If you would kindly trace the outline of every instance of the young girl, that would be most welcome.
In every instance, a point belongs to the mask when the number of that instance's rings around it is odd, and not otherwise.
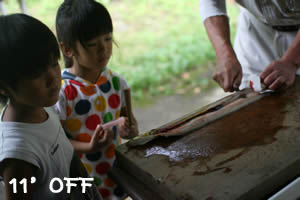
[[[62,128],[58,117],[50,107],[56,103],[58,99],[61,82],[60,68],[58,62],[60,56],[59,49],[56,39],[52,32],[43,24],[39,21],[29,16],[21,14],[16,14],[0,17],[0,99],[5,106],[3,109],[0,120],[0,176],[4,178],[5,186],[6,200],[49,199],[57,200],[68,199],[101,199],[97,191],[90,191],[84,194],[80,191],[76,189],[68,193],[65,186],[58,194],[52,191],[57,190],[62,186],[57,182],[51,182],[54,178],[58,178],[65,184],[64,178],[79,177],[82,175],[76,158],[73,154],[73,148],[66,136]],[[101,134],[108,135],[99,127]]]
[[[62,74],[63,84],[60,92],[59,101],[56,106],[65,129],[69,136],[76,152],[83,153],[81,158],[89,173],[93,177],[97,186],[104,199],[115,199],[122,198],[123,194],[121,190],[107,175],[108,170],[112,166],[115,159],[114,149],[119,142],[119,135],[123,138],[128,139],[138,135],[137,124],[131,111],[129,113],[133,119],[131,125],[127,118],[127,112],[123,92],[128,86],[125,80],[119,75],[111,71],[107,66],[107,64],[112,54],[113,32],[113,27],[111,18],[109,13],[105,7],[99,3],[93,0],[65,0],[59,8],[56,19],[56,29],[59,42],[64,55],[66,68]],[[106,145],[93,145],[94,137],[93,132],[97,127],[98,124],[105,124],[117,119],[119,123],[114,129],[112,142]]]

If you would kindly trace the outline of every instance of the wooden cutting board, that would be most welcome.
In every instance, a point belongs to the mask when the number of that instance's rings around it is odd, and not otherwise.
[[[183,136],[171,137],[159,137],[143,146],[129,147],[126,143],[116,148],[117,164],[110,172],[111,176],[130,193],[134,199],[187,199],[200,199],[209,200],[218,199],[222,200],[243,199],[265,199],[273,194],[300,175],[300,81],[298,77],[293,88],[266,96],[216,121]]]

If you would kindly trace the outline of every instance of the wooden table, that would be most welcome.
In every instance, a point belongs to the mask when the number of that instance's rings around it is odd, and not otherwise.
[[[295,85],[288,90],[268,95],[224,117],[182,136],[170,137],[159,137],[144,145],[136,147],[129,147],[126,143],[116,148],[117,164],[111,169],[110,174],[115,180],[127,190],[133,199],[154,200],[164,199],[171,200],[178,199],[182,200],[199,199],[209,200],[218,199],[222,200],[243,199],[266,199],[296,178],[300,175],[300,81],[298,77]],[[154,155],[144,157],[152,151],[170,155]]]

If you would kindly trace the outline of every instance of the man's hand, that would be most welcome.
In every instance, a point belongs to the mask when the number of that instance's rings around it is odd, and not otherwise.
[[[238,89],[241,83],[242,77],[242,69],[240,64],[236,58],[228,58],[228,57],[224,59],[222,58],[217,58],[217,67],[215,72],[213,76],[213,79],[223,88],[225,92],[233,92],[233,91]]]
[[[300,58],[299,54],[300,48],[300,32],[299,30],[295,38],[289,47],[280,60],[272,62],[271,64],[267,66],[265,70],[262,72],[260,76],[264,84],[269,88],[274,90],[282,88],[286,88],[292,86],[295,81],[296,72],[300,62]]]
[[[215,50],[217,59],[217,66],[216,71],[213,76],[213,79],[223,88],[225,92],[231,92],[238,89],[242,79],[242,69],[240,64],[233,49],[230,39],[230,35],[229,22],[227,16],[215,16],[205,19],[204,24],[206,29],[209,37]]]
[[[280,60],[279,61],[275,61],[270,64],[266,68],[260,75],[262,82],[270,89],[275,90],[284,87],[288,87],[292,86],[295,81],[295,79],[297,67],[294,63],[288,61]]]

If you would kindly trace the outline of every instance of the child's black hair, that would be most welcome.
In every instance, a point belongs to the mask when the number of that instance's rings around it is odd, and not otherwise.
[[[20,80],[36,78],[50,66],[60,58],[60,53],[57,41],[54,35],[48,27],[38,20],[30,16],[22,14],[11,14],[13,15],[0,16],[0,83],[8,84],[7,85],[15,90],[17,85]],[[0,95],[0,103],[6,103],[9,98],[1,94]]]
[[[66,47],[76,50],[76,41],[79,41],[82,46],[86,47],[85,43],[99,35],[108,33],[113,32],[113,28],[112,21],[111,17],[107,9],[101,4],[93,0],[65,0],[61,5],[58,10],[56,18],[56,27],[57,35],[59,42],[63,42]],[[64,57],[66,68],[72,67],[72,60],[64,55]]]

